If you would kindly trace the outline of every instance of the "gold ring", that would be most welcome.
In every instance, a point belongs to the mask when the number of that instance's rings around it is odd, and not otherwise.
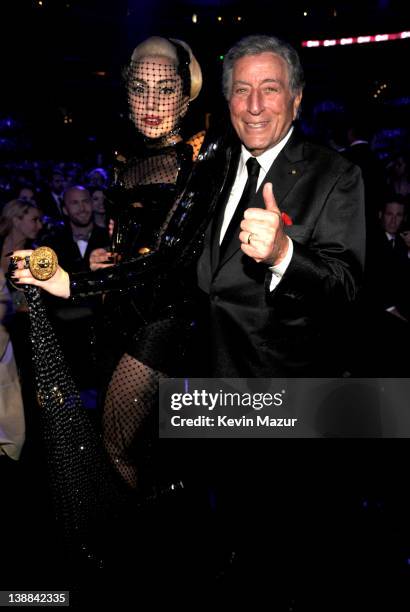
[[[247,240],[247,244],[250,245],[251,243],[251,238],[254,234],[253,233],[249,233],[248,239]]]
[[[10,256],[10,265],[16,267],[17,263],[18,262],[23,260],[23,257],[15,255],[11,255],[13,256]]]
[[[45,246],[44,247],[40,247],[34,250],[30,256],[29,265],[30,271],[34,278],[44,281],[49,279],[54,275],[57,270],[58,264],[57,254],[50,248]]]

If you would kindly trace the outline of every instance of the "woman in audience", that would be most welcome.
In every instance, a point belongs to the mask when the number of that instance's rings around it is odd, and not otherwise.
[[[4,272],[7,272],[9,264],[9,254],[15,250],[33,248],[36,239],[42,227],[41,212],[34,203],[24,200],[15,199],[9,202],[4,207],[0,219],[0,238],[1,260],[1,266]]]

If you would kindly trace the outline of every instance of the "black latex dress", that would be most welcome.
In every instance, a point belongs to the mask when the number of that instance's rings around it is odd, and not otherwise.
[[[202,151],[188,180],[191,165],[190,146],[181,142],[172,149],[156,151],[144,160],[132,160],[121,173],[114,191],[121,206],[115,239],[117,250],[121,255],[121,264],[97,272],[71,275],[71,298],[101,293],[109,293],[105,298],[105,334],[109,333],[110,352],[120,355],[125,352],[152,368],[168,375],[179,375],[185,366],[184,350],[195,327],[195,270],[193,265],[212,206],[214,192],[219,192],[226,152],[222,146],[211,138],[205,141]],[[178,163],[178,177],[175,184],[162,182],[132,186],[135,180],[152,180],[159,156],[177,155]],[[138,251],[148,248],[150,252],[138,256]],[[179,197],[174,196],[186,184]],[[137,201],[142,207],[133,206]]]
[[[157,242],[159,230],[165,221],[168,213],[182,187],[185,183],[192,167],[192,147],[182,141],[166,147],[147,147],[141,155],[132,158],[119,169],[115,183],[108,193],[108,199],[112,203],[111,212],[115,222],[112,248],[121,261],[136,257],[142,249],[154,249]]]

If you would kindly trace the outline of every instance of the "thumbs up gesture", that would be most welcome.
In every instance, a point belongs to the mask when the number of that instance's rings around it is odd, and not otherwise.
[[[242,251],[258,263],[262,262],[271,265],[277,265],[285,258],[288,248],[289,240],[283,230],[283,223],[281,213],[276,203],[271,183],[265,183],[263,190],[263,198],[265,205],[265,209],[255,208],[249,208],[245,211],[243,219],[241,223],[241,231],[239,235]]]

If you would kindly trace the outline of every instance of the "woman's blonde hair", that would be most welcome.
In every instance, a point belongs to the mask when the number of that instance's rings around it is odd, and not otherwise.
[[[194,100],[199,94],[202,86],[202,73],[198,62],[193,54],[191,49],[188,44],[181,40],[172,38],[168,39],[161,37],[153,36],[140,43],[134,50],[131,57],[131,63],[137,61],[150,57],[164,57],[172,60],[178,66],[180,61],[180,57],[178,51],[178,47],[182,47],[188,55],[189,59],[189,70],[190,82],[189,97],[190,101]],[[129,66],[125,73],[125,77],[128,78],[129,70]]]
[[[13,219],[17,217],[19,219],[23,218],[26,213],[33,208],[37,210],[39,208],[34,204],[23,200],[15,199],[5,204],[2,211],[0,218],[0,236],[4,237],[8,235],[12,229],[13,225]]]

